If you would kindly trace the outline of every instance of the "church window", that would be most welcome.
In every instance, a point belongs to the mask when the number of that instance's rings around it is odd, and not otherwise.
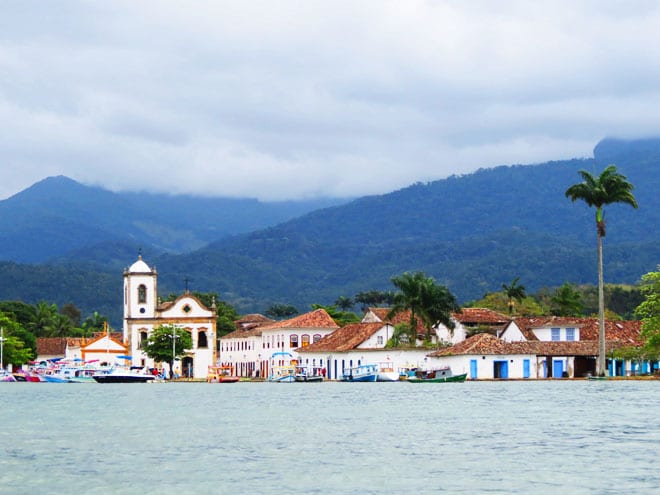
[[[145,285],[141,284],[138,288],[138,303],[146,303],[147,297],[147,290]]]
[[[191,309],[190,305],[186,304],[187,305],[184,305],[182,309],[183,309],[183,310],[186,314],[190,312],[191,310]]]
[[[198,347],[201,348],[206,348],[208,347],[208,343],[207,336],[205,331],[200,331],[198,334]]]
[[[144,347],[148,338],[148,333],[145,331],[141,331],[140,334],[140,343],[139,347],[142,348]]]

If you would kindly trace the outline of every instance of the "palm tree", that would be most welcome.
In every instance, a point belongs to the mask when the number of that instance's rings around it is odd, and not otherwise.
[[[608,165],[597,178],[583,169],[578,172],[582,176],[583,182],[570,186],[564,194],[574,202],[579,199],[584,201],[590,207],[595,207],[596,211],[598,274],[599,324],[599,352],[596,371],[599,376],[605,375],[605,356],[604,293],[602,239],[606,234],[603,206],[608,204],[617,203],[626,203],[636,209],[638,205],[632,191],[634,187],[624,175],[618,173],[615,165]]]
[[[561,287],[557,288],[551,298],[551,313],[556,316],[581,316],[583,308],[582,299],[582,293],[572,284],[565,282]]]
[[[419,312],[422,302],[422,288],[429,280],[423,272],[418,272],[412,273],[406,272],[401,275],[391,279],[392,283],[401,291],[395,295],[393,304],[388,314],[388,318],[392,318],[396,314],[403,311],[410,310],[410,318],[409,327],[411,342],[414,346],[417,336],[417,319],[416,317]]]
[[[508,304],[509,314],[512,314],[514,305],[514,300],[516,300],[520,303],[526,296],[525,289],[524,285],[518,284],[519,276],[513,279],[510,285],[502,284],[502,288],[504,292],[508,299]]]
[[[355,303],[354,302],[350,297],[344,296],[339,296],[335,302],[334,305],[336,306],[343,311],[347,311],[353,307]]]

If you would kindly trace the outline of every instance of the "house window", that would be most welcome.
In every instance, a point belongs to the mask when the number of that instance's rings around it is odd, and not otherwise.
[[[319,334],[315,334],[313,337],[313,342],[315,343],[321,340],[322,336]]]
[[[573,328],[567,328],[566,331],[566,340],[569,341],[574,341],[575,339],[575,329]]]
[[[560,328],[552,328],[551,331],[551,340],[554,341],[559,341],[560,339]]]
[[[290,336],[290,348],[294,349],[298,347],[298,335],[293,334],[293,335]]]
[[[380,336],[377,336],[377,344],[379,345],[383,345],[384,341],[384,339],[382,335],[378,335]]]
[[[306,334],[304,336],[303,334],[301,338],[302,342],[302,346],[303,348],[309,346],[310,342],[310,336]]]
[[[198,348],[206,348],[208,347],[208,343],[207,336],[205,331],[200,331],[198,334]]]
[[[146,294],[147,290],[145,285],[141,284],[138,288],[138,303],[146,303],[146,299],[147,295]]]

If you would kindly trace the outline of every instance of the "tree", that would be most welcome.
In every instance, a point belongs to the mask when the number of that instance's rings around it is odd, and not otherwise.
[[[649,355],[656,356],[660,356],[660,264],[657,272],[650,272],[642,276],[641,290],[646,299],[635,309],[635,315],[641,319],[642,323],[642,329],[641,334],[645,341],[645,349]]]
[[[350,323],[356,323],[360,321],[360,319],[355,313],[346,311],[342,311],[338,309],[336,305],[329,306],[325,306],[318,304],[312,304],[311,306],[314,310],[319,309],[324,309],[335,322],[340,326],[344,326]]]
[[[382,291],[372,290],[370,291],[360,292],[355,295],[354,298],[355,303],[360,303],[363,311],[364,311],[371,306],[377,307],[383,304],[390,305],[394,303],[394,293],[390,291]]]
[[[82,325],[83,333],[86,337],[105,328],[105,324],[109,322],[108,317],[101,315],[95,311],[92,315],[86,318]]]
[[[391,278],[393,284],[399,289],[399,293],[395,294],[394,303],[387,316],[391,318],[398,312],[409,310],[411,314],[409,325],[411,343],[416,343],[417,315],[421,318],[426,330],[426,341],[430,340],[431,328],[439,323],[445,324],[450,330],[454,328],[450,313],[461,310],[455,298],[446,287],[437,285],[433,279],[422,272],[411,273],[406,272],[400,276]]]
[[[169,363],[170,371],[174,369],[173,364],[175,359],[179,358],[184,355],[186,350],[192,348],[192,338],[189,332],[182,328],[172,325],[161,325],[153,330],[151,334],[144,343],[143,350],[148,357],[160,362],[165,362]]]
[[[36,305],[34,316],[32,321],[28,325],[28,329],[37,337],[44,337],[51,336],[55,315],[57,315],[57,306],[54,304],[49,304],[42,301]]]
[[[615,165],[608,165],[597,178],[583,169],[578,172],[582,176],[583,182],[570,186],[564,194],[573,201],[582,200],[590,207],[596,207],[595,215],[597,236],[598,288],[599,312],[599,352],[596,373],[602,377],[605,373],[606,358],[605,349],[605,329],[604,320],[605,316],[604,297],[602,239],[606,234],[606,228],[603,209],[606,204],[621,203],[628,204],[636,209],[638,205],[632,191],[634,187],[625,176],[618,173]]]
[[[265,311],[265,315],[277,319],[281,319],[296,315],[300,312],[294,306],[281,304],[273,304]]]
[[[525,286],[518,284],[519,276],[513,279],[510,285],[502,284],[503,291],[507,297],[508,301],[508,308],[509,314],[513,314],[514,304],[515,306],[514,299],[520,303],[526,296],[525,291]]]
[[[0,313],[0,328],[2,328],[3,341],[2,363],[0,363],[0,368],[5,368],[7,364],[21,365],[30,361],[36,355],[31,348],[26,346],[24,341],[19,337],[28,333],[21,327],[19,323],[3,313]]]
[[[353,300],[350,298],[346,296],[339,296],[333,305],[337,307],[343,311],[347,311],[352,308],[355,304]]]
[[[574,285],[566,282],[563,285],[555,290],[551,298],[551,313],[556,316],[578,316],[582,315],[583,306],[582,301],[582,293],[576,289]]]
[[[81,321],[81,311],[72,303],[68,303],[61,306],[60,313],[67,316],[71,322],[73,327],[80,327]]]

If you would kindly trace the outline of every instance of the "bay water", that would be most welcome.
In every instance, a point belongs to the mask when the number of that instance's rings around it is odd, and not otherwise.
[[[659,493],[660,471],[657,467],[660,450],[660,381],[554,381],[451,382],[444,384],[379,383],[240,383],[68,384],[0,383],[0,494],[34,494],[396,494],[466,493],[515,494],[569,494]]]

